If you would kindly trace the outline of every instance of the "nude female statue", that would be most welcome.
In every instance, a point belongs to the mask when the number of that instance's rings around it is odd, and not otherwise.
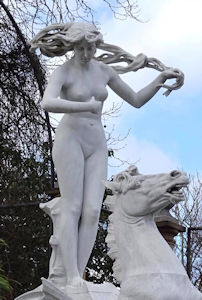
[[[72,49],[75,55],[53,72],[44,94],[42,106],[47,112],[65,113],[56,131],[53,152],[53,159],[57,173],[61,197],[60,204],[62,208],[62,215],[60,219],[62,231],[60,237],[60,244],[67,281],[67,285],[78,286],[83,284],[82,275],[89,258],[95,240],[104,191],[102,181],[107,179],[107,147],[103,128],[101,122],[101,115],[103,104],[107,97],[106,85],[110,87],[116,94],[135,108],[139,108],[149,101],[157,92],[167,79],[175,78],[179,80],[179,70],[168,68],[161,72],[156,79],[137,93],[130,88],[119,76],[113,68],[103,62],[97,61],[94,57],[97,47],[101,48],[103,41],[101,34],[94,25],[86,23],[69,23],[50,26],[37,35],[30,45],[34,48],[40,47],[42,53],[48,56],[62,55]],[[48,34],[52,30],[59,30],[55,35]]]

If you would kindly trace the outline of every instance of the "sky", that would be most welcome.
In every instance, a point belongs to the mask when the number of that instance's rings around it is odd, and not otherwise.
[[[185,75],[185,82],[183,88],[172,92],[167,98],[162,94],[166,89],[161,89],[148,103],[139,109],[136,109],[124,102],[117,118],[111,118],[105,121],[106,130],[110,131],[114,127],[113,135],[124,137],[130,128],[129,136],[122,142],[115,146],[115,149],[123,148],[114,152],[116,157],[129,163],[137,163],[140,172],[146,174],[150,173],[168,172],[175,169],[182,169],[191,174],[202,173],[202,65],[201,61],[202,55],[202,20],[201,16],[202,6],[202,0],[142,0],[138,1],[140,10],[139,18],[145,22],[138,22],[132,19],[122,21],[115,19],[109,10],[103,5],[103,1],[91,0],[90,4],[97,11],[96,18],[106,43],[114,44],[135,55],[142,52],[149,57],[154,57],[160,60],[167,66],[179,68]],[[140,90],[158,76],[158,71],[146,69],[133,72],[120,76],[136,91]],[[120,161],[113,159],[109,159],[109,177],[124,169],[128,164],[120,165]],[[109,90],[109,96],[104,106],[105,111],[114,103],[122,103],[121,99]]]

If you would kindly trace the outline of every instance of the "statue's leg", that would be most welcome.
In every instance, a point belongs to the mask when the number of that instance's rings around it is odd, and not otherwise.
[[[78,251],[78,266],[81,277],[84,271],[93,247],[96,237],[100,212],[104,193],[105,188],[101,180],[106,180],[107,174],[107,148],[102,148],[94,153],[87,159],[85,163],[84,186],[84,194],[82,214],[79,228]]]
[[[72,137],[64,141],[58,139],[54,145],[53,154],[53,158],[57,173],[61,197],[60,204],[60,215],[58,235],[56,238],[58,239],[61,250],[63,263],[66,273],[68,285],[74,285],[81,284],[82,281],[78,269],[77,255],[78,245],[78,225],[82,210],[83,194],[84,166],[84,159],[82,150],[80,145],[74,137]]]

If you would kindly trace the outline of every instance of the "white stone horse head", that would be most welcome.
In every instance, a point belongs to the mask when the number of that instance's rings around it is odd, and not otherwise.
[[[159,232],[154,221],[154,213],[172,204],[173,205],[183,200],[183,193],[181,189],[189,184],[189,180],[185,172],[173,171],[169,173],[146,175],[139,174],[138,170],[136,166],[132,166],[125,171],[120,173],[113,178],[113,181],[105,182],[106,187],[112,190],[114,196],[108,196],[105,202],[113,213],[110,215],[110,224],[108,230],[107,242],[110,249],[108,255],[115,260],[113,268],[114,275],[121,285],[120,300],[141,300],[145,299],[154,300],[192,300],[201,299],[201,295],[191,284],[184,268],[167,243]]]
[[[106,187],[112,190],[112,191],[115,196],[113,199],[116,200],[120,199],[121,204],[121,208],[126,215],[133,217],[144,216],[155,212],[171,204],[176,204],[184,199],[182,190],[181,192],[182,187],[186,187],[189,182],[189,180],[186,173],[178,171],[173,171],[169,173],[165,173],[149,175],[141,175],[135,166],[131,166],[125,171],[118,174],[114,176],[113,180],[105,183]],[[109,196],[108,200],[111,198]]]

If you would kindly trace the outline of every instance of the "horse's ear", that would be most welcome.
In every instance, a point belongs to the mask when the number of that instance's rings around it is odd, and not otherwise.
[[[112,181],[106,181],[102,180],[102,182],[106,188],[110,189],[110,191],[111,189],[113,193],[117,193],[120,189],[120,184],[118,183],[116,183]]]
[[[113,185],[115,184],[111,181],[106,181],[102,180],[103,185],[107,188],[111,190],[113,190]]]

